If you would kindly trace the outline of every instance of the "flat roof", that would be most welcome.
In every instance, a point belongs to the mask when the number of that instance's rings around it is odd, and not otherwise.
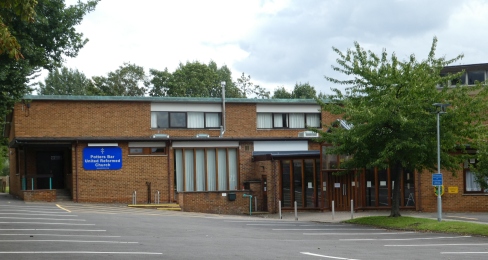
[[[142,102],[153,102],[176,103],[221,103],[223,98],[195,97],[159,97],[137,96],[85,96],[63,95],[25,95],[22,99],[31,100],[39,100],[62,101],[119,101]],[[225,98],[225,103],[252,103],[275,104],[317,104],[316,99],[274,99],[240,98]],[[329,102],[326,100],[321,100],[324,102]]]

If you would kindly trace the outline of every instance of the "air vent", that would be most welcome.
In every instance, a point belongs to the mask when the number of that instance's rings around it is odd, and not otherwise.
[[[169,138],[169,135],[167,134],[154,134],[153,133],[152,138],[167,138],[165,139]]]
[[[318,137],[318,133],[311,131],[302,131],[304,132],[299,132],[298,135],[298,137]]]
[[[207,134],[198,134],[194,137],[199,138],[209,138],[209,135]]]

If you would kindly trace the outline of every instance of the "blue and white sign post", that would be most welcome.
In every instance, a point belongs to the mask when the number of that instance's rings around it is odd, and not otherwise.
[[[118,170],[122,168],[122,151],[120,147],[86,147],[83,151],[83,166],[85,170]]]
[[[440,168],[441,168],[440,159],[440,114],[442,114],[446,113],[446,108],[450,104],[435,103],[434,106],[438,108],[437,113],[436,111],[437,117],[437,154],[438,158],[437,162],[438,170],[437,174],[433,174],[432,179],[433,184],[434,186],[438,186],[437,203],[438,213],[438,222],[442,221],[442,207],[441,190],[443,183],[442,176]],[[434,175],[436,175],[435,181],[435,185],[434,182]]]

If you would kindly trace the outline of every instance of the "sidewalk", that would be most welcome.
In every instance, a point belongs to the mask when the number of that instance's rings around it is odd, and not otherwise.
[[[333,214],[329,211],[319,212],[297,212],[298,221],[311,221],[316,222],[337,223],[354,218],[366,217],[369,216],[390,216],[390,210],[379,211],[375,210],[363,211],[354,212],[351,216],[351,212],[340,211]],[[462,221],[488,224],[488,212],[443,212],[442,217],[442,221]],[[437,212],[427,212],[405,211],[399,211],[402,216],[425,218],[437,220]],[[294,212],[282,212],[282,220],[292,221],[296,220]],[[279,214],[260,214],[254,216],[257,217],[272,219],[278,219],[280,218]]]

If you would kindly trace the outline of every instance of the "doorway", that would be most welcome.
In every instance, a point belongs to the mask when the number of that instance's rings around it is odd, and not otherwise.
[[[268,202],[267,191],[267,177],[266,175],[262,175],[262,207],[262,211],[268,211],[267,200]]]
[[[37,185],[37,189],[50,189],[50,185],[52,189],[63,189],[65,186],[64,174],[63,167],[64,169],[63,158],[63,152],[47,151],[49,152],[41,151],[37,152],[36,160],[37,172],[36,177]],[[50,177],[51,179],[51,186],[50,183]]]
[[[335,210],[340,211],[346,211],[350,210],[351,205],[351,201],[355,196],[355,189],[356,185],[353,174],[349,174],[339,175],[335,174],[338,172],[326,172],[324,174],[329,184],[328,188],[329,192],[328,191],[331,201],[329,206],[332,207],[332,200],[334,203]]]

